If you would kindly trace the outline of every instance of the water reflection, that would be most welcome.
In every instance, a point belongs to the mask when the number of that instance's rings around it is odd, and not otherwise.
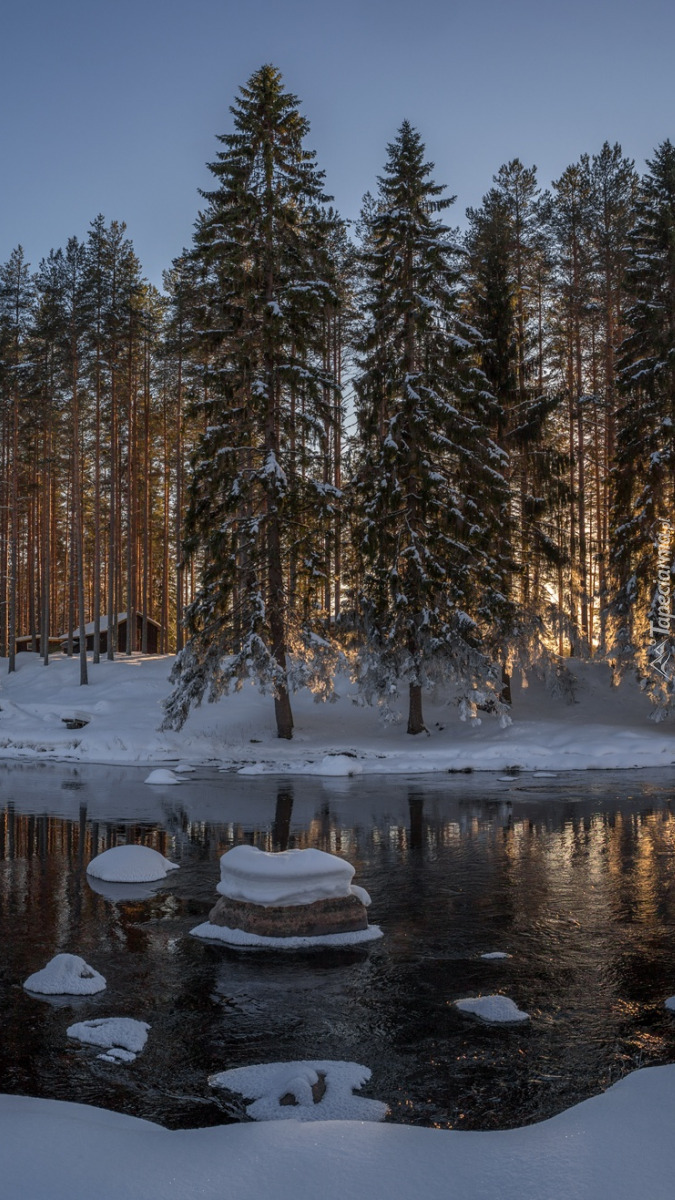
[[[207,1124],[241,1117],[235,1102],[209,1093],[207,1073],[246,1063],[284,1058],[351,1058],[373,1068],[371,1094],[387,1100],[397,1121],[467,1128],[505,1127],[546,1116],[599,1089],[636,1065],[675,1060],[675,1023],[662,1004],[675,990],[675,827],[668,779],[657,775],[557,779],[545,790],[533,781],[506,789],[477,778],[355,781],[339,791],[310,780],[280,781],[209,776],[186,784],[177,797],[148,797],[140,774],[64,768],[50,772],[10,771],[2,775],[0,822],[0,996],[4,1017],[0,1056],[4,1090],[93,1102],[178,1126]],[[204,945],[187,936],[214,903],[219,855],[242,841],[270,850],[314,846],[349,858],[373,899],[372,918],[387,935],[368,950],[298,956],[247,954]],[[127,840],[148,845],[182,865],[147,896],[109,898],[87,883],[86,865],[97,853]],[[71,1020],[110,1015],[132,1016],[152,1024],[147,1049],[131,1069],[102,1063],[64,1035]],[[81,954],[108,979],[107,992],[52,1007],[24,993],[20,983],[60,950]],[[461,1016],[451,1002],[460,996],[502,990],[533,1015],[529,1029],[482,1027]],[[509,960],[483,961],[482,952],[508,950]]]

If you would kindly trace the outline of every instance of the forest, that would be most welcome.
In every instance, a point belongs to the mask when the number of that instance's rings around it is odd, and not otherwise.
[[[424,731],[423,694],[452,680],[465,714],[484,707],[508,720],[510,675],[516,663],[536,664],[564,682],[564,659],[595,656],[609,661],[616,675],[635,668],[660,711],[669,705],[673,683],[651,667],[660,594],[657,573],[675,497],[675,148],[668,140],[657,147],[642,176],[617,143],[580,156],[547,189],[518,157],[498,167],[479,207],[469,209],[461,231],[449,221],[453,197],[436,178],[420,132],[404,121],[372,170],[381,173],[355,224],[333,209],[298,100],[270,65],[256,71],[232,102],[230,132],[221,134],[191,242],[166,269],[161,292],[147,281],[123,223],[100,216],[32,270],[19,245],[0,268],[0,651],[14,671],[18,640],[44,657],[79,646],[81,683],[88,677],[84,626],[93,622],[93,656],[115,656],[118,613],[140,627],[138,650],[147,650],[149,622],[157,622],[160,653],[178,653],[166,721],[180,725],[192,704],[219,695],[250,677],[273,696],[279,737],[292,737],[292,692],[303,685],[328,698],[338,661],[347,661],[366,701],[387,707],[404,690],[411,735]]]

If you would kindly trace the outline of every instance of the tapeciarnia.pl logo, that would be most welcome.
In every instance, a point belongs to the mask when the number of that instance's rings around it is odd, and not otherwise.
[[[651,649],[650,666],[669,683],[675,674],[670,640],[671,624],[675,617],[671,612],[671,548],[672,526],[669,520],[660,519],[657,541],[657,588],[655,598],[655,618],[650,620]],[[670,663],[670,671],[665,671]]]

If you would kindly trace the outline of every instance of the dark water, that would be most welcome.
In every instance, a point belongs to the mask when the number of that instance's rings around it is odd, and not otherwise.
[[[389,1103],[394,1121],[475,1129],[502,1128],[546,1117],[602,1089],[636,1066],[675,1061],[675,1018],[664,1011],[663,1000],[675,992],[675,797],[669,772],[567,774],[548,781],[524,775],[512,785],[484,775],[327,781],[204,776],[163,791],[142,785],[146,770],[0,766],[0,1090],[98,1104],[181,1128],[242,1119],[244,1106],[207,1086],[207,1074],[238,1065],[301,1058],[353,1059],[373,1069],[367,1093]],[[313,846],[344,856],[357,867],[355,880],[372,894],[371,918],[386,935],[368,948],[298,955],[228,950],[188,937],[214,903],[219,855],[240,841],[266,849]],[[150,844],[182,864],[148,899],[113,903],[89,888],[84,869],[94,853],[126,840]],[[152,1024],[145,1052],[130,1066],[107,1064],[65,1035],[69,1023],[100,1016],[130,1016]],[[105,993],[58,1004],[28,996],[21,982],[61,950],[80,954],[109,980]],[[453,999],[502,990],[533,1016],[528,1027],[485,1026],[457,1013]],[[503,962],[482,961],[479,954],[496,949],[513,955]]]

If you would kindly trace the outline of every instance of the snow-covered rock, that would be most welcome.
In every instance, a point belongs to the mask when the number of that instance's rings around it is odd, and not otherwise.
[[[91,860],[87,867],[87,874],[104,881],[118,883],[146,883],[164,878],[170,870],[178,869],[178,864],[171,862],[158,852],[150,847],[135,845],[116,846],[105,851]]]
[[[675,995],[666,999],[665,1004],[666,1009],[670,1011],[675,1011]]]
[[[152,771],[144,781],[145,784],[156,785],[174,785],[183,782],[172,770],[164,768],[160,768]]]
[[[323,947],[336,948],[358,945],[379,939],[383,936],[381,928],[376,925],[367,925],[366,929],[315,936],[291,936],[279,937],[263,936],[240,929],[205,922],[190,930],[191,935],[207,941],[218,941],[230,946],[290,950],[303,950]]]
[[[43,995],[77,995],[81,996],[94,994],[106,989],[106,979],[86,963],[84,959],[76,955],[61,953],[53,957],[43,969],[29,976],[23,985],[26,990]]]
[[[220,894],[231,899],[266,906],[289,906],[310,904],[314,901],[349,895],[355,869],[351,864],[338,857],[316,849],[289,850],[278,853],[265,852],[248,845],[239,845],[225,853],[220,860],[221,879],[216,888]]]
[[[108,1052],[98,1057],[110,1062],[133,1062],[138,1054],[144,1049],[150,1027],[148,1023],[128,1018],[113,1017],[90,1020],[73,1024],[67,1030],[67,1036],[86,1044],[102,1047]]]
[[[257,1121],[280,1120],[313,1121],[338,1120],[381,1121],[386,1115],[389,1107],[382,1102],[353,1095],[353,1088],[359,1088],[371,1078],[371,1070],[356,1063],[327,1060],[315,1060],[263,1064],[229,1070],[210,1076],[209,1083],[212,1087],[225,1088],[254,1101],[246,1107],[247,1114]]]
[[[480,954],[481,959],[489,961],[493,961],[509,959],[512,957],[509,953],[501,951],[493,951]]]
[[[519,1009],[512,999],[499,994],[462,999],[454,1002],[457,1009],[491,1023],[519,1023],[529,1020],[529,1014]]]

